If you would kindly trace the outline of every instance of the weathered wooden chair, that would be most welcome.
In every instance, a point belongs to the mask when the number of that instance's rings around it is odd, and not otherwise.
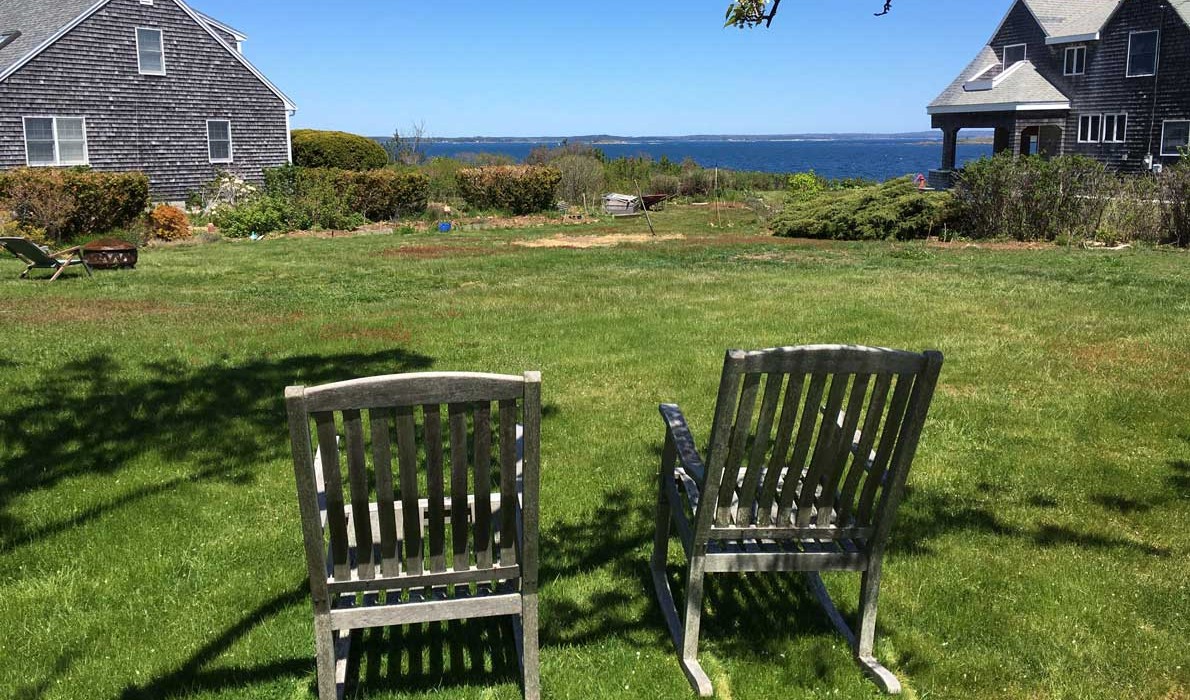
[[[697,660],[704,574],[722,572],[806,571],[810,588],[851,645],[859,665],[885,692],[899,693],[901,684],[873,656],[876,610],[884,548],[944,358],[935,350],[921,354],[853,346],[811,346],[747,352],[727,352],[711,432],[708,460],[704,464],[680,408],[667,404],[659,408],[668,428],[661,462],[655,543],[651,566],[656,592],[689,680],[700,696],[710,696],[713,687]],[[824,570],[862,571],[858,640],[833,604],[817,572]],[[688,559],[684,620],[680,618],[665,570],[671,530],[675,524]]]
[[[292,386],[285,391],[314,615],[319,696],[323,700],[332,700],[344,692],[351,629],[495,616],[513,616],[527,699],[539,698],[537,609],[540,374],[530,371],[522,377],[486,374],[430,373],[375,377],[309,388]],[[393,450],[399,467],[394,475]],[[443,405],[448,418],[443,431]]]
[[[50,281],[56,281],[67,268],[74,266],[81,265],[89,277],[93,276],[91,270],[84,257],[80,246],[73,247],[56,252],[49,252],[28,239],[20,237],[0,237],[0,246],[26,264],[26,268],[20,275],[20,280],[28,277],[30,272],[35,269],[47,269],[55,271]]]

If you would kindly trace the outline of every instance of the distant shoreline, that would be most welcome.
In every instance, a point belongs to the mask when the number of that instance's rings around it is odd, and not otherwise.
[[[527,144],[556,145],[564,142],[583,143],[595,146],[710,142],[721,143],[739,142],[744,143],[817,142],[869,140],[886,141],[942,143],[941,132],[933,131],[899,133],[821,133],[758,135],[727,135],[651,136],[632,137],[602,134],[561,137],[528,137],[518,136],[506,137],[484,136],[454,137],[424,137],[421,142],[429,144]],[[969,137],[962,139],[964,143],[991,143],[991,134],[972,130]],[[385,142],[391,140],[392,136],[374,136],[374,140]]]

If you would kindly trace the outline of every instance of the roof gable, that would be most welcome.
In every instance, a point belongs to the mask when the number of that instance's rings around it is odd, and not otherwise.
[[[10,31],[20,31],[20,36],[0,50],[0,82],[6,79],[59,39],[105,6],[111,0],[56,0],[50,3],[43,0],[1,0],[0,5],[0,34]],[[190,8],[183,0],[170,0],[237,61],[257,78],[282,101],[288,110],[297,110],[296,104],[257,69],[235,48],[228,43],[211,25],[214,21]],[[230,33],[240,34],[228,28]]]

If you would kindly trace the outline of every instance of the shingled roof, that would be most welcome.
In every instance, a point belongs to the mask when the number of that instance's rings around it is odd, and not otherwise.
[[[21,32],[16,39],[0,49],[0,75],[51,38],[67,25],[103,0],[1,0],[0,5],[0,33]]]
[[[1122,0],[1023,0],[1049,38],[1080,36],[1098,33],[1103,27],[1120,4]]]
[[[1039,73],[1029,60],[1022,61],[1000,72],[993,70],[1001,64],[995,51],[988,45],[977,56],[943,92],[928,106],[928,113],[934,114],[950,112],[1005,111],[1021,109],[1070,109],[1069,97]],[[971,89],[974,83],[982,83],[979,88]]]

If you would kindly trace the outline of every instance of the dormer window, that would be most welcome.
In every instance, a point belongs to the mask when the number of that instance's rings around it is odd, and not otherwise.
[[[1027,44],[1016,44],[1003,47],[1002,62],[1005,69],[1025,60],[1027,52]]]
[[[1127,77],[1139,77],[1154,76],[1157,70],[1159,43],[1159,31],[1153,31],[1131,32],[1129,40],[1127,67]]]
[[[161,29],[143,28],[136,28],[136,36],[138,59],[138,70],[141,75],[165,75],[166,71],[164,58],[163,33]]]
[[[21,32],[13,30],[14,31],[0,31],[0,49],[4,48],[13,42],[21,36]]]
[[[1076,46],[1065,49],[1064,64],[1064,75],[1070,76],[1075,75],[1084,75],[1086,66],[1086,46]]]

